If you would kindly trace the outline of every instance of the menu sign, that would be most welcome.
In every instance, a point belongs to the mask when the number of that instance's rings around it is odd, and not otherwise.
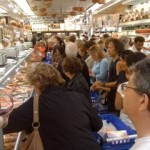
[[[64,19],[63,18],[59,18],[45,17],[47,16],[43,17],[31,18],[30,19],[31,24],[45,24],[58,23],[64,23]]]

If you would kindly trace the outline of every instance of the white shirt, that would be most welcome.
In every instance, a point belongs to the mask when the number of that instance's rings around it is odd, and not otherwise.
[[[66,44],[66,50],[65,51],[67,56],[72,56],[76,57],[78,52],[77,44],[74,42],[70,42]]]
[[[137,139],[135,143],[130,149],[131,150],[150,150],[150,136],[148,136],[141,138]]]
[[[135,46],[134,44],[128,49],[134,52],[138,52],[138,51]],[[141,49],[141,53],[143,50],[144,49]]]

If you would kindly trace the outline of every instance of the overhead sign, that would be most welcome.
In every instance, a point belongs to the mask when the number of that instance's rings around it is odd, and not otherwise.
[[[46,17],[47,16],[43,17],[31,18],[30,19],[31,24],[45,24],[58,23],[64,23],[64,18],[58,18]]]

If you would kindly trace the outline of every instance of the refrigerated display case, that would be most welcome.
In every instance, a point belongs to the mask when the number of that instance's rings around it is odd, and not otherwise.
[[[19,79],[28,59],[30,56],[33,50],[31,47],[29,50],[26,50],[22,52],[25,54],[21,56],[23,57],[18,57],[16,60],[12,59],[8,59],[7,64],[4,66],[0,66],[0,68],[4,68],[4,73],[2,74],[1,72],[0,77],[0,88],[1,94],[11,94],[11,96],[13,96],[14,107],[18,107],[20,105],[25,101],[27,100],[30,95],[30,93],[26,91],[25,91],[24,87],[26,87],[26,85],[21,84],[24,82],[20,78],[21,82],[16,82],[18,77]],[[0,150],[4,150],[4,139],[9,143],[9,140],[6,140],[7,135],[5,136],[3,136],[3,133],[1,128],[0,130]],[[10,142],[15,142],[17,138],[17,133],[13,134],[9,134]],[[11,146],[15,146],[15,144],[13,145],[10,144]],[[32,87],[30,87],[30,90],[32,90]],[[18,96],[21,94],[22,94],[20,97]],[[13,90],[10,89],[13,88]],[[18,89],[18,91],[17,91],[16,89]],[[16,93],[18,92],[18,94]]]

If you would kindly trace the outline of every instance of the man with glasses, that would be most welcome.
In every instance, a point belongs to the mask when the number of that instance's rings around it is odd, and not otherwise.
[[[129,117],[132,121],[137,131],[138,139],[137,139],[135,144],[134,145],[130,150],[150,150],[150,58],[147,58],[139,62],[134,66],[132,68],[132,75],[130,76],[128,84],[124,84],[123,83],[122,88],[124,91],[124,98],[123,105],[124,111]]]
[[[126,114],[124,113],[123,109],[124,93],[122,89],[123,89],[127,86],[123,86],[127,84],[122,85],[123,83],[127,83],[127,82],[128,81],[130,76],[132,75],[132,71],[130,69],[134,64],[140,61],[145,58],[146,58],[146,55],[144,53],[138,52],[133,53],[131,50],[130,53],[127,49],[126,51],[122,52],[120,56],[121,57],[120,60],[119,64],[120,62],[122,66],[122,70],[119,72],[118,79],[118,86],[115,99],[115,108],[118,110],[120,110],[120,118],[125,124],[129,126],[133,129],[135,130],[135,127],[134,127],[132,122]],[[126,82],[121,82],[124,78],[124,81],[126,81]],[[124,87],[124,88],[120,88],[123,87]]]

